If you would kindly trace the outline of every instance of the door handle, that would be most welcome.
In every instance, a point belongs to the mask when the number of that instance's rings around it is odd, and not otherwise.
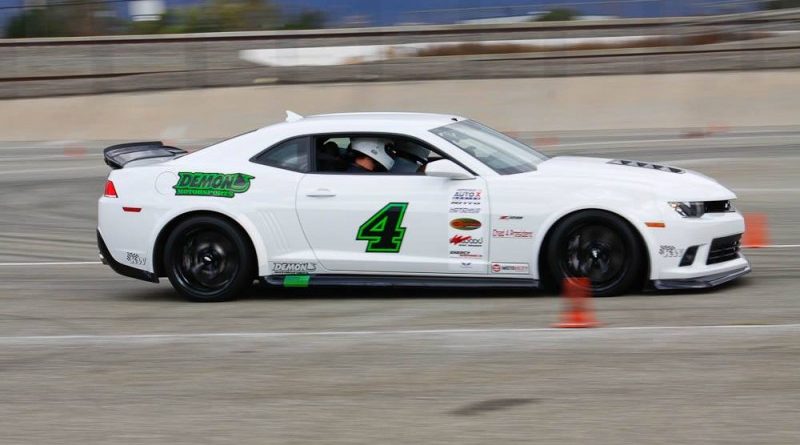
[[[323,189],[319,189],[312,191],[306,193],[306,196],[311,197],[323,198],[326,197],[333,197],[337,195],[332,191],[331,190],[322,188]]]

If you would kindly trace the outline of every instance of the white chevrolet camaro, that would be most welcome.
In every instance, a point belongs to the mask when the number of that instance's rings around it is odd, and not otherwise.
[[[734,279],[750,271],[749,262],[738,252],[744,221],[732,204],[734,193],[708,177],[684,169],[638,161],[567,156],[550,158],[519,142],[474,121],[457,116],[414,113],[357,113],[301,116],[288,112],[287,121],[243,134],[192,153],[155,142],[116,145],[105,150],[105,162],[112,167],[99,207],[98,242],[102,259],[120,274],[154,282],[166,276],[178,292],[193,301],[220,301],[235,298],[258,278],[266,285],[290,287],[323,286],[374,286],[536,288],[574,277],[588,277],[593,295],[610,296],[641,288],[680,289],[711,287]]]

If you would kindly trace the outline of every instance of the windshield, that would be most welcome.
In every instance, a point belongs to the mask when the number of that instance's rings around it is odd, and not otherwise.
[[[486,165],[499,174],[506,175],[534,171],[537,165],[549,158],[530,147],[503,134],[474,121],[462,121],[430,130],[435,134],[447,140]]]

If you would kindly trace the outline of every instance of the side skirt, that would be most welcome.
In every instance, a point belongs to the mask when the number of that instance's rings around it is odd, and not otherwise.
[[[466,277],[438,277],[365,275],[323,274],[325,275],[271,275],[260,278],[264,285],[284,287],[339,287],[343,286],[366,287],[398,287],[421,288],[439,288],[508,289],[539,289],[539,281],[531,279],[516,279],[488,277],[484,278]]]

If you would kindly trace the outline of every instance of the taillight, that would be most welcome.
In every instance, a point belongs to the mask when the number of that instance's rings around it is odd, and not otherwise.
[[[111,180],[107,180],[105,187],[104,196],[104,197],[113,198],[118,198],[117,192],[113,183]]]

